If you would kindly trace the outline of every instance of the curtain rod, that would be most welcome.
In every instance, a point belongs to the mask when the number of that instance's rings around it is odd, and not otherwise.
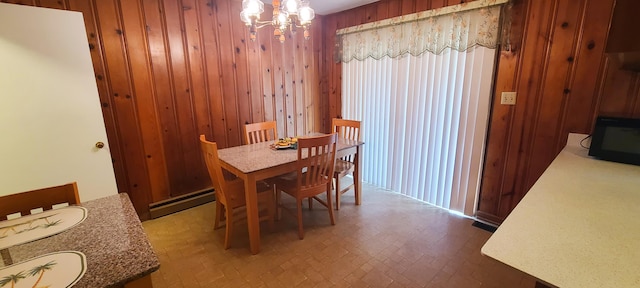
[[[396,17],[374,22],[349,27],[337,30],[335,35],[344,35],[391,26],[404,23],[422,20],[434,17],[458,12],[462,12],[482,8],[504,4],[510,0],[479,0],[460,4],[434,9]]]

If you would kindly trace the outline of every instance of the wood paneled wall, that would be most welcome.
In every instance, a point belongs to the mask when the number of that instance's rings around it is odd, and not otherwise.
[[[614,0],[513,0],[506,10],[510,24],[505,27],[504,43],[511,43],[510,51],[506,51],[506,44],[502,48],[498,60],[494,95],[507,91],[517,91],[517,104],[513,106],[500,105],[500,98],[494,96],[478,210],[478,217],[498,223],[506,217],[544,171],[566,143],[568,132],[590,133],[596,116],[600,114],[640,118],[640,78],[637,73],[619,70],[604,54]],[[324,20],[324,57],[328,87],[323,92],[329,100],[329,119],[340,115],[341,64],[334,62],[335,33],[337,29],[392,17],[464,2],[448,0],[384,0],[369,5],[326,16]]]
[[[247,30],[239,19],[241,0],[1,0],[5,2],[83,12],[119,190],[128,192],[142,218],[147,218],[148,204],[211,187],[200,155],[197,136],[203,133],[223,147],[241,145],[241,126],[246,123],[277,119],[280,136],[302,134],[308,131],[328,131],[331,118],[341,116],[341,65],[335,62],[335,31],[341,28],[460,3],[465,0],[385,0],[350,10],[317,18],[314,22],[311,41],[304,41],[300,32],[282,44],[272,38],[270,28],[260,29],[257,41],[249,41]],[[499,105],[499,97],[494,97],[487,146],[478,215],[487,220],[499,222],[506,217],[563,147],[569,132],[589,133],[597,114],[640,117],[640,78],[637,73],[618,70],[603,54],[614,0],[514,0],[510,10],[511,20],[507,36],[513,49],[501,51],[496,72],[495,95],[505,91],[518,91],[517,106]]]
[[[128,193],[141,218],[148,218],[148,204],[192,192],[210,188],[211,183],[200,155],[198,135],[203,134],[223,147],[242,145],[242,126],[246,123],[277,120],[279,136],[293,136],[315,131],[324,131],[321,115],[327,104],[320,99],[322,61],[321,28],[322,17],[318,17],[312,27],[311,40],[303,40],[302,31],[289,36],[283,45],[273,38],[271,26],[261,29],[255,42],[249,41],[248,30],[240,20],[241,0],[3,0],[2,2],[78,11],[83,13],[116,176],[119,190]],[[271,18],[271,8],[267,4],[264,18]]]
[[[591,133],[595,118],[600,115],[640,118],[640,94],[638,73],[621,70],[604,55],[615,0],[569,0],[537,1],[515,1],[513,8],[514,22],[512,28],[516,35],[523,34],[513,40],[515,51],[502,51],[499,61],[496,82],[496,96],[503,91],[518,91],[517,106],[499,105],[499,98],[494,96],[478,216],[492,222],[501,222],[525,195],[565,145],[569,133]]]

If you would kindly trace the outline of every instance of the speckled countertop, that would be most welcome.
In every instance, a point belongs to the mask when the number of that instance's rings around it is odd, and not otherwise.
[[[145,276],[159,269],[160,264],[156,255],[149,242],[127,194],[122,193],[115,195],[91,201],[80,204],[88,210],[88,215],[85,221],[67,231],[36,241],[15,246],[7,249],[13,263],[18,263],[45,254],[60,251],[80,251],[86,255],[87,267],[86,273],[73,287],[121,287],[126,283]]]
[[[268,147],[276,141],[269,141],[248,145],[244,145],[228,148],[218,150],[220,159],[232,165],[244,173],[249,173],[260,170],[267,169],[271,167],[295,162],[297,159],[297,150],[291,149],[275,150]],[[364,144],[364,142],[345,139],[339,137],[337,143],[338,156],[340,156],[340,151],[346,149]],[[323,134],[315,133],[310,136],[317,135]]]
[[[481,249],[483,254],[531,275],[549,284],[559,287],[618,287],[640,287],[640,200],[640,166],[597,160],[587,156],[587,149],[580,147],[578,142],[588,135],[570,134],[567,145],[498,229]]]

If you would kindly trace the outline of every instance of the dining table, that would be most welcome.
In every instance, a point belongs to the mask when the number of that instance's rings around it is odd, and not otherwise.
[[[240,178],[244,181],[250,249],[252,254],[258,254],[260,250],[260,237],[259,214],[256,187],[256,182],[295,171],[297,158],[297,149],[273,149],[274,140],[258,143],[221,149],[218,152],[222,167]],[[338,158],[354,154],[354,176],[355,205],[361,205],[361,188],[362,176],[360,171],[362,164],[361,149],[365,142],[338,137],[336,154]],[[322,133],[314,133],[304,137],[318,136]]]
[[[0,269],[8,269],[44,257],[50,257],[39,271],[48,277],[59,272],[45,272],[57,268],[61,273],[72,268],[56,256],[62,255],[70,259],[77,259],[81,270],[73,283],[73,287],[152,287],[150,274],[159,269],[160,263],[144,231],[140,221],[127,194],[121,193],[71,206],[21,217],[22,218],[33,217],[28,222],[28,230],[38,227],[47,227],[63,220],[54,222],[48,221],[46,225],[32,224],[36,221],[43,221],[48,217],[53,217],[74,211],[81,214],[78,223],[52,235],[45,235],[31,241],[20,241],[13,245],[5,243],[0,250]],[[23,269],[21,281],[26,282],[31,278],[37,278],[37,274],[31,277],[33,270]],[[9,227],[12,231],[4,230],[5,238],[19,226],[24,224],[19,223]],[[0,228],[5,223],[11,220],[0,221]],[[25,284],[16,281],[17,287],[23,287],[18,284]]]

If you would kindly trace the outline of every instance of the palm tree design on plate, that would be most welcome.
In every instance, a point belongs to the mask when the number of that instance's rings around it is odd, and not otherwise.
[[[58,224],[62,223],[62,220],[56,220],[56,221],[48,223],[43,225],[42,227],[46,229],[47,228],[58,225]]]
[[[32,288],[36,288],[43,276],[46,271],[47,270],[51,270],[54,265],[58,264],[54,261],[51,261],[43,265],[37,266],[31,269],[28,274],[31,276],[39,275],[38,278],[32,287]]]
[[[30,220],[25,222],[17,223],[13,225],[4,227],[0,227],[0,239],[5,238],[11,235],[15,235],[31,231],[38,229],[46,229],[63,223],[63,219],[59,219],[52,221],[48,218],[58,215],[58,213],[50,215],[41,217]],[[34,226],[36,222],[42,223]],[[41,222],[44,221],[45,223]]]
[[[16,283],[21,279],[23,279],[27,277],[24,275],[24,271],[22,271],[16,274],[9,275],[0,279],[0,287],[4,287],[7,284],[11,283],[11,288],[14,288]]]
[[[31,288],[37,288],[44,274],[48,270],[52,270],[53,266],[57,264],[55,261],[51,261],[45,264],[37,266],[28,271],[28,276],[31,277],[38,275],[37,279]],[[3,287],[11,282],[11,288],[15,288],[15,286],[19,280],[27,278],[27,275],[25,275],[25,271],[21,271],[18,273],[6,276],[0,279],[0,287]],[[49,287],[48,285],[43,287]]]

